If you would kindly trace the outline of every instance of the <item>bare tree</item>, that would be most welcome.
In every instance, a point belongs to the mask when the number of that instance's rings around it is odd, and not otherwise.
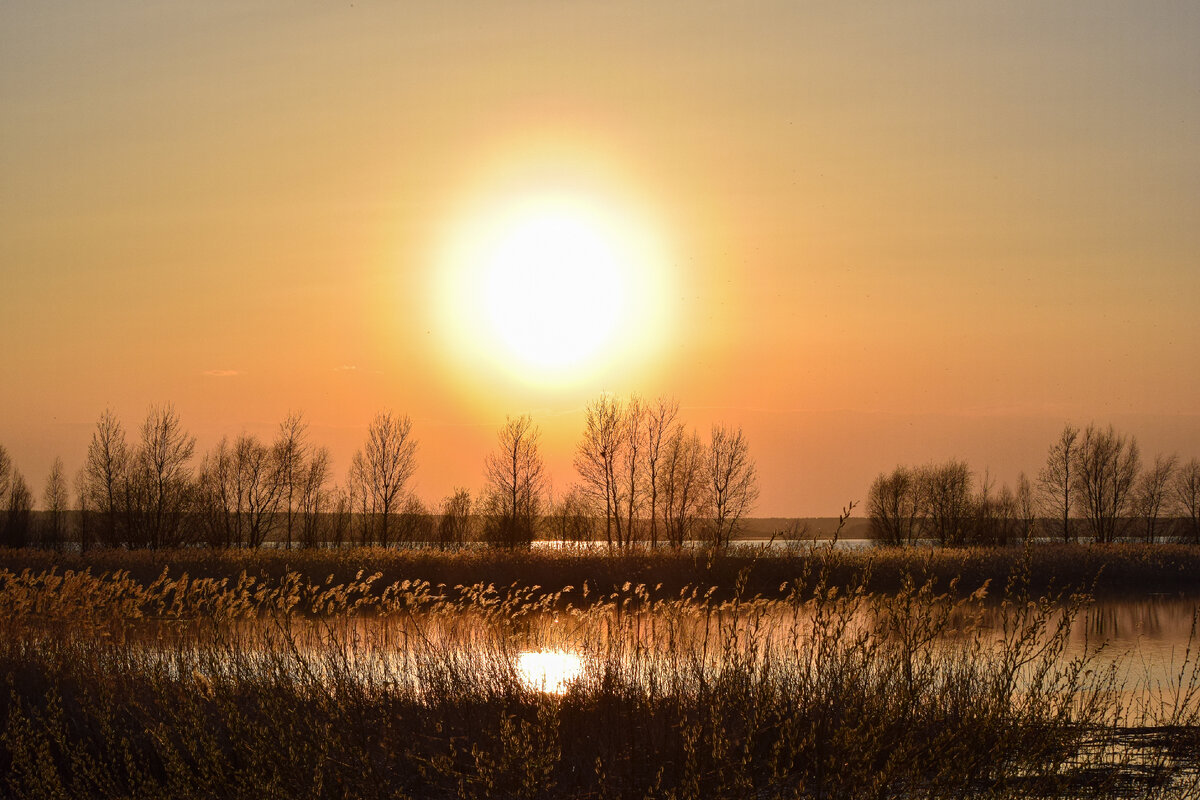
[[[556,502],[552,503],[552,509],[548,519],[551,536],[564,546],[570,543],[591,542],[594,532],[594,519],[588,498],[579,487],[573,487]]]
[[[0,444],[0,500],[7,498],[13,471],[12,461],[6,449]]]
[[[437,529],[439,546],[443,549],[459,548],[470,539],[470,530],[472,503],[470,492],[464,488],[457,488],[443,500],[441,506],[441,513]]]
[[[1111,425],[1104,431],[1092,424],[1085,431],[1079,448],[1075,478],[1076,489],[1094,542],[1113,542],[1123,532],[1133,510],[1133,496],[1140,468],[1140,456],[1136,440],[1115,433]]]
[[[398,517],[396,528],[396,537],[398,545],[407,547],[419,544],[428,544],[434,540],[434,520],[429,510],[417,496],[410,494],[406,499]]]
[[[748,443],[741,428],[734,429],[723,425],[714,425],[712,429],[707,463],[708,485],[712,506],[712,539],[715,546],[726,547],[736,535],[740,527],[741,520],[753,507],[759,495],[755,463],[750,456]]]
[[[1019,536],[1020,525],[1019,520],[1018,505],[1016,493],[1007,484],[1003,484],[995,496],[994,503],[993,543],[1002,546],[1006,546]]]
[[[297,505],[296,510],[300,542],[307,548],[320,547],[323,543],[322,522],[329,500],[329,495],[326,488],[330,470],[330,458],[327,448],[321,447],[315,450],[299,476],[299,492],[294,494]]]
[[[926,500],[926,519],[931,537],[941,546],[962,546],[966,541],[972,514],[972,476],[969,466],[963,461],[951,460],[942,464],[929,465],[919,472],[923,487],[922,492]]]
[[[1079,449],[1076,470],[1076,488],[1092,538],[1098,542],[1113,542],[1123,533],[1136,509],[1134,504],[1137,481],[1140,473],[1140,453],[1135,439],[1117,434],[1110,424],[1104,431],[1091,423],[1085,430]]]
[[[358,516],[358,538],[360,546],[372,545],[373,530],[372,507],[369,470],[361,450],[352,457],[346,485],[346,496],[350,511],[352,523],[354,514]]]
[[[649,503],[648,514],[649,518],[651,547],[656,548],[658,544],[658,505],[662,479],[664,446],[670,442],[678,414],[679,404],[675,399],[663,396],[657,399],[654,404],[647,408],[646,419],[645,451],[647,492]]]
[[[14,467],[6,450],[0,445],[0,515],[0,545],[11,547],[23,547],[28,543],[32,511],[32,495],[20,471]]]
[[[1170,490],[1178,460],[1176,455],[1165,456],[1159,453],[1155,458],[1150,468],[1142,474],[1137,483],[1134,502],[1145,525],[1144,531],[1146,542],[1154,543],[1159,532],[1159,519],[1170,503],[1171,497]]]
[[[585,425],[584,436],[576,451],[574,465],[581,478],[584,489],[604,508],[606,541],[609,547],[613,546],[615,528],[617,546],[622,542],[621,498],[617,472],[625,442],[623,437],[624,415],[620,402],[611,396],[605,395],[587,405],[585,412]]]
[[[620,465],[622,470],[621,481],[624,493],[625,509],[625,547],[631,546],[634,540],[635,520],[639,519],[642,494],[642,470],[645,453],[647,407],[639,395],[633,394],[625,407],[623,436],[624,446]]]
[[[6,480],[7,496],[0,498],[7,501],[3,523],[0,527],[0,543],[8,547],[17,548],[26,546],[29,542],[33,503],[33,496],[21,472],[15,468],[11,468]]]
[[[545,471],[539,449],[540,432],[527,414],[517,417],[509,417],[499,433],[497,447],[486,459],[486,470],[488,485],[485,500],[487,512],[486,534],[489,540],[496,545],[509,548],[528,545],[533,539],[546,485]]]
[[[63,463],[61,457],[56,457],[46,481],[43,494],[43,508],[45,512],[44,540],[56,549],[61,548],[65,533],[65,519],[69,504],[69,500]]]
[[[1017,513],[1020,524],[1020,534],[1023,541],[1028,541],[1036,536],[1037,518],[1037,512],[1033,487],[1029,479],[1023,471],[1018,477],[1015,499]]]
[[[184,524],[190,496],[192,472],[189,464],[194,451],[195,439],[186,433],[174,408],[169,405],[151,408],[142,426],[139,448],[134,459],[131,493],[135,500],[137,531],[135,543],[155,548],[181,545],[184,540],[185,531]]]
[[[1200,544],[1200,459],[1192,458],[1177,471],[1173,484],[1175,498],[1181,513],[1185,515],[1184,522],[1188,529],[1189,537],[1193,543]]]
[[[275,458],[281,477],[283,492],[282,503],[285,517],[286,539],[286,548],[292,549],[297,505],[297,497],[300,493],[306,470],[305,465],[309,447],[307,440],[307,430],[308,426],[300,412],[290,412],[280,425],[278,436],[274,446],[276,451]]]
[[[334,487],[330,494],[330,504],[328,532],[326,536],[328,542],[332,547],[341,548],[343,544],[349,540],[352,531],[353,499],[348,487]]]
[[[400,509],[406,485],[415,471],[417,443],[412,433],[411,420],[406,416],[401,418],[390,412],[382,412],[375,417],[368,429],[368,437],[364,449],[354,456],[354,465],[363,495],[362,500],[364,513],[368,510],[377,533],[376,540],[381,546],[388,547],[392,515]]]
[[[1071,515],[1077,505],[1075,469],[1078,457],[1079,441],[1079,428],[1066,424],[1058,439],[1051,447],[1047,455],[1047,459],[1037,478],[1037,488],[1044,516],[1061,521],[1060,535],[1065,543],[1072,540]]]
[[[128,520],[127,490],[129,486],[130,455],[123,428],[114,413],[106,409],[98,420],[89,445],[84,466],[84,484],[90,507],[98,514],[103,543],[110,547],[118,545],[126,538],[122,523]]]
[[[896,467],[890,475],[881,473],[872,484],[868,492],[867,507],[873,537],[877,544],[897,546],[914,544],[919,536],[919,521],[923,513],[922,484],[914,470],[902,465]]]
[[[93,510],[88,489],[86,463],[76,474],[74,484],[78,514],[78,539],[81,552],[86,552],[93,544]]]
[[[223,437],[212,451],[206,454],[202,460],[197,481],[197,507],[202,523],[207,544],[211,547],[223,548],[241,546],[243,542],[242,532],[245,491],[241,483],[242,473],[236,462],[236,448],[231,448],[227,438]]]
[[[1007,546],[1020,536],[1020,520],[1017,495],[1008,484],[1002,484],[998,490],[994,490],[994,481],[986,469],[980,481],[978,491],[974,499],[974,520],[967,533],[966,542],[992,546]]]
[[[701,519],[708,513],[709,501],[706,467],[707,451],[695,431],[687,432],[677,426],[665,447],[662,482],[662,510],[664,533],[670,545],[678,550],[685,542],[695,539]]]

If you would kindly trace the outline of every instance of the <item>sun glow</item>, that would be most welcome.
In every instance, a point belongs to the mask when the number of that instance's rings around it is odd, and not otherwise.
[[[451,337],[461,352],[523,379],[540,383],[579,379],[618,361],[636,361],[660,345],[669,311],[664,300],[662,250],[644,222],[619,214],[598,198],[575,194],[542,192],[504,198],[487,204],[452,233],[449,259],[442,269],[441,308]]]

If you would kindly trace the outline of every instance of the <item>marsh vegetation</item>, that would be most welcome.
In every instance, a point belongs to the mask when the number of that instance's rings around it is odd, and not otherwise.
[[[824,551],[793,563],[793,576],[767,593],[752,591],[759,562],[710,566],[709,576],[730,576],[731,583],[670,586],[646,582],[555,584],[398,580],[328,562],[251,573],[186,552],[152,578],[140,577],[163,565],[124,551],[106,554],[87,570],[48,565],[0,571],[0,668],[8,683],[0,748],[7,794],[18,797],[236,796],[271,797],[1030,797],[1195,796],[1199,779],[1200,683],[1194,655],[1180,651],[1170,668],[1139,674],[1136,653],[1114,652],[1088,623],[1089,599],[1079,593],[1044,596],[1030,592],[1030,564],[1018,562],[1005,584],[964,589],[960,581],[904,575],[890,591],[873,590],[871,556]],[[467,572],[477,553],[430,556]],[[561,573],[569,575],[571,555],[546,554]]]

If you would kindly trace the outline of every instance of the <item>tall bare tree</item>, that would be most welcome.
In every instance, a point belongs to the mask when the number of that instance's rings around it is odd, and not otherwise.
[[[281,467],[278,448],[265,445],[253,434],[241,434],[231,447],[224,437],[212,453],[208,454],[202,462],[198,484],[200,510],[204,518],[210,544],[225,547],[260,547],[277,527],[285,495],[285,475]]]
[[[0,499],[6,498],[8,494],[13,468],[11,458],[3,445],[0,445]]]
[[[663,458],[662,493],[662,513],[664,534],[672,547],[678,549],[686,542],[696,539],[701,520],[709,513],[710,500],[707,469],[707,450],[695,431],[686,431],[678,425],[667,442]]]
[[[1008,484],[1003,484],[997,496],[997,514],[999,530],[998,544],[1008,545],[1015,540],[1022,538],[1021,518],[1019,508],[1018,493],[1012,490]]]
[[[44,536],[46,543],[57,549],[61,547],[65,537],[66,515],[69,504],[68,492],[63,463],[61,457],[56,457],[47,478],[43,494],[43,507],[45,514]]]
[[[624,441],[620,463],[621,473],[621,483],[625,508],[624,546],[628,547],[633,544],[635,532],[635,523],[640,517],[641,500],[643,495],[643,468],[646,455],[646,424],[648,408],[646,404],[639,395],[633,394],[624,408],[622,437]]]
[[[186,531],[184,526],[190,498],[192,472],[189,463],[194,452],[195,438],[186,433],[173,406],[169,404],[150,409],[141,429],[139,448],[134,459],[133,492],[136,498],[137,544],[156,548],[183,544]]]
[[[1123,533],[1134,509],[1133,502],[1136,483],[1140,470],[1140,455],[1136,440],[1116,433],[1111,425],[1103,430],[1092,424],[1085,430],[1079,448],[1074,482],[1091,534],[1095,542],[1113,542]]]
[[[240,484],[241,474],[235,464],[235,449],[230,447],[227,437],[223,437],[211,452],[205,454],[201,462],[197,480],[197,510],[203,527],[205,542],[209,547],[218,548],[236,547],[242,545],[242,534],[244,490]]]
[[[280,425],[275,445],[275,460],[282,479],[283,493],[282,504],[284,508],[286,535],[286,548],[292,549],[298,498],[305,476],[309,445],[307,439],[307,430],[308,426],[300,412],[290,412]]]
[[[1032,483],[1023,471],[1018,477],[1015,499],[1017,512],[1020,523],[1020,533],[1023,541],[1028,541],[1035,537],[1038,524],[1037,510]]]
[[[75,474],[74,485],[78,514],[78,539],[81,552],[86,552],[92,546],[94,534],[93,525],[93,511],[92,502],[88,490],[86,464]]]
[[[620,401],[609,395],[605,395],[588,404],[585,410],[585,428],[583,438],[577,448],[574,464],[586,492],[604,508],[606,541],[609,547],[613,546],[615,529],[618,547],[622,542],[621,498],[617,474],[624,444],[623,436],[624,416]]]
[[[0,545],[11,547],[23,547],[28,543],[31,524],[33,501],[32,494],[21,472],[14,466],[10,457],[4,447],[0,445]]]
[[[1061,521],[1059,532],[1064,542],[1072,540],[1071,516],[1078,502],[1075,494],[1076,484],[1075,468],[1078,460],[1079,438],[1079,428],[1066,423],[1058,439],[1049,450],[1046,461],[1037,478],[1037,490],[1044,516]]]
[[[499,433],[497,447],[486,459],[486,472],[488,483],[485,501],[487,512],[487,537],[494,545],[510,548],[527,545],[533,540],[546,486],[546,475],[539,449],[540,431],[527,414],[517,417],[509,417]]]
[[[1158,535],[1160,517],[1169,507],[1171,500],[1171,486],[1178,461],[1177,456],[1173,454],[1168,456],[1158,454],[1149,468],[1139,478],[1135,492],[1134,503],[1144,524],[1144,535],[1147,542],[1154,543]]]
[[[33,495],[21,472],[13,466],[7,480],[7,496],[0,496],[5,502],[4,516],[0,524],[0,544],[15,548],[24,547],[29,543],[33,503]]]
[[[400,417],[390,412],[380,412],[369,425],[367,443],[355,456],[353,469],[357,472],[363,494],[362,501],[365,511],[369,510],[377,543],[385,547],[389,546],[389,537],[393,515],[400,510],[405,494],[405,487],[415,471],[417,442],[412,432],[412,424],[408,416]]]
[[[469,490],[459,487],[442,500],[440,516],[437,529],[439,546],[443,549],[452,549],[465,544],[470,538],[470,532],[472,501]]]
[[[647,493],[649,504],[648,514],[649,518],[651,547],[656,548],[658,544],[658,511],[659,497],[661,490],[664,454],[664,448],[670,441],[675,427],[680,404],[675,399],[664,396],[659,398],[647,408],[646,419],[645,452]]]
[[[127,489],[129,485],[130,453],[123,428],[112,410],[105,410],[98,420],[89,445],[84,466],[84,484],[90,507],[98,514],[103,543],[111,547],[120,544],[125,538],[123,530],[128,519]]]
[[[1195,544],[1200,544],[1200,459],[1192,458],[1177,471],[1173,485],[1175,499],[1181,514],[1185,515],[1183,521],[1187,528],[1189,539]]]
[[[316,548],[323,544],[323,528],[322,524],[330,499],[326,486],[330,471],[330,458],[328,449],[320,446],[313,451],[299,477],[299,492],[294,494],[297,505],[298,532],[301,543],[308,548]]]
[[[372,516],[372,494],[369,487],[370,483],[369,469],[362,451],[357,451],[352,458],[346,481],[346,500],[350,509],[351,523],[356,514],[358,518],[358,544],[365,547],[373,543],[374,523]]]
[[[712,539],[715,546],[726,547],[737,534],[743,517],[752,509],[759,495],[756,467],[750,455],[748,442],[741,428],[732,428],[722,425],[713,425],[711,433],[707,464],[708,486],[712,507]]]
[[[329,513],[327,517],[328,523],[325,536],[329,545],[336,548],[340,548],[349,541],[352,534],[352,521],[354,508],[352,495],[347,486],[335,486],[330,493]]]

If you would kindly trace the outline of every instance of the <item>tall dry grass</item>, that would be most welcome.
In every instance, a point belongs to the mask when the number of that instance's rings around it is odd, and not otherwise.
[[[387,581],[378,573],[311,579],[296,571],[273,576],[193,577],[168,570],[142,581],[127,571],[0,570],[0,672],[6,683],[0,710],[0,771],[5,795],[15,797],[457,797],[868,798],[1197,796],[1200,682],[1192,656],[1167,687],[1128,685],[1100,642],[1073,649],[1069,631],[1088,610],[1085,596],[1046,598],[1030,592],[1030,565],[1016,568],[999,601],[948,583],[903,578],[892,593],[872,592],[870,573],[846,580],[832,558],[800,569],[765,596],[753,590],[752,571],[744,567],[727,588],[626,582],[599,593],[589,585],[437,584],[421,580]],[[584,670],[561,694],[542,692],[519,668],[522,651],[576,653]]]

